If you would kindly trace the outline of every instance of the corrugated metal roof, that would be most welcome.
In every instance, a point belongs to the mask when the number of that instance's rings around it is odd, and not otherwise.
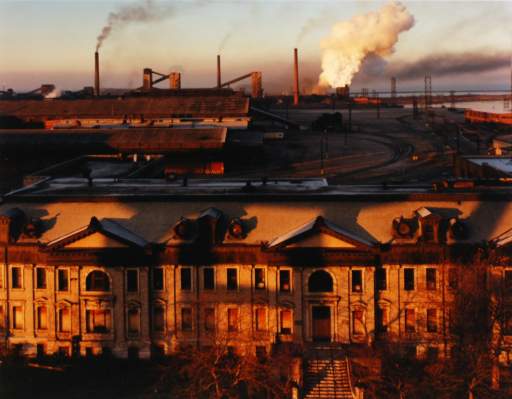
[[[114,117],[121,118],[125,116],[142,115],[147,118],[190,116],[195,117],[213,117],[246,116],[249,110],[249,99],[239,95],[227,96],[183,96],[110,98],[67,100],[63,99],[41,100],[8,100],[0,101],[0,115],[9,116],[43,118],[110,118]]]

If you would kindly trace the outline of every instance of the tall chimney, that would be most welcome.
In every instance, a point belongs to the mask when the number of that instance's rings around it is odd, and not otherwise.
[[[299,80],[298,59],[298,52],[297,48],[294,48],[294,93],[293,91],[294,97],[293,103],[296,107],[299,103]]]
[[[151,68],[144,68],[143,71],[143,90],[148,90],[152,89],[153,86],[153,82],[152,78],[153,73]]]
[[[169,75],[169,77],[170,89],[174,89],[178,90],[181,89],[181,73],[179,72],[171,72]]]
[[[221,62],[220,55],[221,54],[217,55],[217,88],[220,88],[221,86]]]
[[[99,54],[97,50],[95,53],[95,73],[94,90],[94,94],[95,96],[99,96],[100,94],[100,87],[99,68]]]

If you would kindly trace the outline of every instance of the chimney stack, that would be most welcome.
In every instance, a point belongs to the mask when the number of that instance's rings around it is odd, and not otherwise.
[[[94,90],[94,94],[95,96],[99,96],[100,94],[100,87],[99,68],[99,54],[97,50],[95,53],[95,73]]]
[[[298,59],[298,51],[296,47],[294,50],[294,98],[293,103],[296,107],[299,103],[299,80]]]
[[[170,89],[180,90],[181,88],[181,73],[179,72],[171,72],[169,76]]]
[[[153,86],[153,73],[151,68],[144,68],[143,71],[143,90],[150,90]]]
[[[221,54],[217,55],[217,88],[221,88],[221,62],[220,55]]]

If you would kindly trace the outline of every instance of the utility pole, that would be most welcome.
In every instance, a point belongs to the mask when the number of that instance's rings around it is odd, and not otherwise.
[[[429,74],[425,74],[424,82],[425,84],[425,90],[424,94],[425,98],[424,104],[425,110],[425,122],[427,125],[428,121],[428,117],[430,108],[432,101],[432,88],[431,75]]]
[[[324,173],[324,136],[326,132],[325,128],[324,130],[322,130],[320,142],[320,147],[321,165],[321,170],[320,172],[323,177]]]
[[[397,81],[396,77],[391,77],[391,101],[392,105],[396,105],[397,93],[396,89],[397,87]]]

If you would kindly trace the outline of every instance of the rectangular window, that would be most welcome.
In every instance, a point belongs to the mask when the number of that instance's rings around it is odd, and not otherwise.
[[[437,270],[433,268],[427,268],[426,271],[426,286],[427,290],[436,290],[436,284]]]
[[[110,310],[106,309],[96,309],[92,310],[88,309],[86,312],[86,331],[89,333],[108,333],[110,330]]]
[[[12,288],[14,288],[18,289],[22,288],[22,271],[20,267],[12,267],[11,271],[12,279]]]
[[[63,332],[63,333],[72,331],[71,330],[71,318],[70,309],[67,307],[63,308],[60,308],[58,313],[59,323],[59,332]]]
[[[292,332],[292,322],[293,324],[292,311],[287,309],[285,310],[281,310],[280,313],[280,330],[281,334],[291,334]]]
[[[386,290],[387,288],[387,273],[386,269],[381,268],[376,270],[376,289],[379,291]]]
[[[360,270],[352,270],[352,292],[362,292],[362,271]]]
[[[415,332],[416,328],[416,324],[415,311],[414,309],[405,309],[405,328],[406,332],[411,333]]]
[[[138,307],[130,307],[128,310],[128,333],[133,334],[138,334],[140,329],[140,312]]]
[[[214,290],[215,288],[214,268],[210,267],[206,267],[208,268],[203,268],[203,286],[204,290]]]
[[[414,290],[415,286],[414,269],[410,268],[405,268],[404,271],[404,290],[409,291]]]
[[[20,330],[24,328],[24,319],[23,308],[20,306],[13,306],[12,311],[13,316],[12,325],[14,329],[20,329]]]
[[[261,290],[265,289],[265,269],[261,268],[255,268],[255,276],[254,274],[255,279],[254,281],[255,287],[253,287],[257,290]]]
[[[69,289],[69,274],[67,269],[58,269],[57,277],[58,279],[57,283],[58,291],[68,291]]]
[[[227,268],[227,289],[230,290],[237,290],[238,288],[238,282],[237,269],[235,268]]]
[[[376,323],[377,331],[381,333],[387,332],[388,328],[388,309],[383,307],[377,307],[376,310]]]
[[[458,289],[458,282],[459,278],[458,273],[458,269],[454,268],[449,268],[448,273],[448,284],[450,289],[454,290]]]
[[[3,269],[0,265],[0,289],[3,288]]]
[[[291,271],[289,270],[280,270],[279,273],[279,290],[282,292],[290,292],[291,290]]]
[[[36,289],[45,289],[47,288],[46,275],[46,268],[42,267],[37,267],[36,270]]]
[[[193,324],[192,313],[192,309],[190,308],[182,308],[181,311],[181,327],[182,331],[192,331]]]
[[[230,332],[234,332],[238,331],[239,315],[238,308],[229,308],[228,311],[228,331]]]
[[[429,332],[433,333],[437,332],[437,309],[427,309],[427,332]]]
[[[215,312],[214,308],[205,308],[204,311],[204,325],[205,331],[215,331]]]
[[[47,307],[45,306],[40,306],[38,307],[37,308],[37,329],[40,330],[47,330],[48,326],[47,315]]]
[[[127,292],[138,292],[138,270],[132,269],[127,269],[126,274]]]
[[[180,268],[180,274],[181,290],[188,291],[192,290],[192,272],[191,268]]]
[[[363,316],[363,311],[361,310],[356,310],[352,312],[352,331],[354,335],[364,335],[365,333],[364,323]]]
[[[152,273],[153,277],[153,289],[155,290],[162,291],[164,288],[164,269],[162,268],[155,268]]]
[[[256,331],[266,331],[267,329],[267,312],[265,308],[257,308],[256,311]]]

